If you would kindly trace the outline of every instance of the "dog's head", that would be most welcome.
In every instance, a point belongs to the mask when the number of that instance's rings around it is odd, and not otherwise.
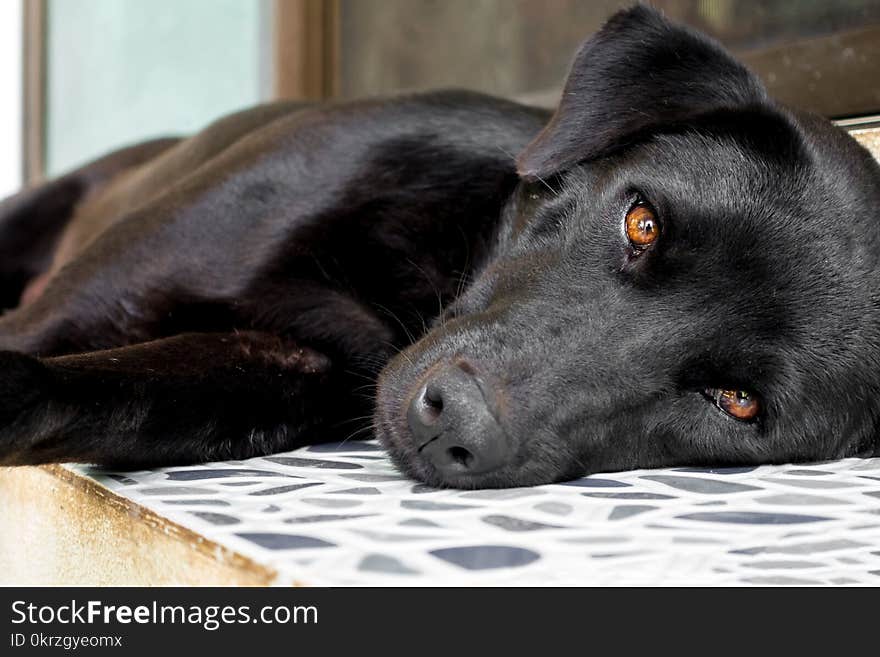
[[[510,204],[496,255],[428,335],[388,365],[381,378],[377,412],[379,434],[404,472],[429,483],[464,487],[524,485],[553,481],[596,471],[684,464],[745,464],[823,459],[874,449],[880,406],[880,230],[880,168],[855,141],[823,118],[784,109],[769,99],[758,79],[709,38],[670,23],[651,9],[639,7],[617,14],[578,52],[554,118],[517,159],[522,182]]]

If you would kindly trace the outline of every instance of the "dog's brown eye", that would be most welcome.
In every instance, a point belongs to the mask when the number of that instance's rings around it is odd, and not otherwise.
[[[754,420],[758,415],[760,411],[760,402],[757,396],[747,391],[742,390],[722,389],[708,390],[709,394],[719,408],[729,415],[739,420],[747,421]]]
[[[640,204],[635,206],[627,212],[625,220],[625,229],[627,237],[634,248],[639,249],[643,249],[654,243],[659,235],[660,229],[660,225],[655,213],[650,207],[644,204]]]

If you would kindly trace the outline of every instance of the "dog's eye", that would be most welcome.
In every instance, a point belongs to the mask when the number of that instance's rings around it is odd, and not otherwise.
[[[653,209],[645,203],[639,203],[628,211],[625,218],[625,232],[632,247],[637,250],[643,250],[655,242],[660,232],[660,223]]]
[[[759,398],[754,394],[744,390],[722,389],[709,389],[707,394],[719,408],[732,417],[739,420],[746,421],[754,420],[758,416],[761,406]]]

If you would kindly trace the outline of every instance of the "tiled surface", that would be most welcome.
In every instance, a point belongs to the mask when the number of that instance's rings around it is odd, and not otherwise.
[[[724,584],[880,584],[880,459],[854,459],[804,466],[772,466],[724,470],[674,469],[601,474],[566,484],[517,489],[472,491],[432,490],[399,476],[375,442],[323,445],[274,456],[243,461],[117,474],[76,467],[120,494],[253,559],[277,569],[280,583],[300,582],[321,585],[376,584],[420,585],[497,584],[529,585]]]

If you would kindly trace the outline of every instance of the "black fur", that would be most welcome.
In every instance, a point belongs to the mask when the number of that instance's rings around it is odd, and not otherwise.
[[[157,142],[156,153],[128,150],[30,191],[0,205],[1,299],[28,298],[0,321],[0,463],[21,464],[71,460],[135,467],[254,456],[321,440],[378,435],[403,471],[430,484],[468,487],[536,484],[603,470],[669,465],[785,462],[875,453],[880,412],[880,311],[876,210],[880,205],[880,169],[863,148],[825,120],[775,105],[755,77],[711,41],[640,6],[617,15],[579,51],[556,114],[462,91],[308,107],[279,103],[232,116],[187,140]],[[502,465],[485,472],[443,470],[415,442],[408,409],[430,380],[450,367],[478,381],[491,424],[509,450]],[[649,202],[663,223],[659,241],[642,253],[631,249],[621,225],[635,202]],[[723,413],[704,394],[710,388],[751,390],[764,401],[757,421],[740,422]],[[42,227],[23,243],[22,225]],[[42,271],[43,287],[24,289]]]

